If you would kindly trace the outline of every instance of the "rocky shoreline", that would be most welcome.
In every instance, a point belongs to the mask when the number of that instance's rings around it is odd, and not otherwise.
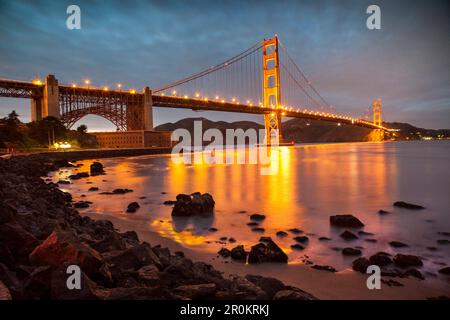
[[[252,300],[256,299],[293,300],[313,300],[314,296],[298,288],[286,285],[276,279],[253,275],[226,277],[210,265],[203,262],[195,262],[186,257],[183,252],[170,253],[169,249],[139,241],[137,234],[133,231],[121,233],[116,230],[111,222],[106,220],[94,220],[86,216],[81,216],[74,206],[71,195],[60,190],[57,184],[44,181],[41,177],[52,171],[68,165],[66,161],[50,161],[47,155],[31,155],[27,157],[16,157],[0,160],[0,299],[88,299],[103,300],[126,299],[175,299],[179,300],[202,299]],[[81,289],[69,290],[67,284],[69,265],[78,265],[81,270]]]

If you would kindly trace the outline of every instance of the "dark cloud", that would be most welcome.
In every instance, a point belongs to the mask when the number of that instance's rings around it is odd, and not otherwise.
[[[372,99],[382,97],[385,117],[390,121],[407,121],[420,126],[433,128],[450,127],[450,48],[449,1],[375,1],[382,9],[382,30],[370,31],[365,27],[367,7],[372,1],[129,1],[0,1],[0,77],[29,79],[53,72],[62,83],[79,82],[88,76],[95,84],[113,86],[117,81],[136,88],[145,86],[156,87],[188,75],[233,56],[260,40],[278,34],[292,56],[312,80],[320,92],[339,110],[356,116],[365,114]],[[78,3],[82,12],[82,29],[70,31],[65,26],[67,5]],[[185,116],[192,116],[193,112],[157,109],[155,113],[157,123],[173,121]],[[0,100],[0,106],[13,106],[27,114],[27,101]],[[226,114],[227,119],[234,120],[245,118],[255,120],[259,117],[236,114]],[[224,119],[223,114],[200,113],[214,119]],[[92,119],[91,124],[104,123]]]

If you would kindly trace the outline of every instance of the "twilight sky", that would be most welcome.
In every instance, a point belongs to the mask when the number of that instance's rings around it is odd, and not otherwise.
[[[425,128],[450,128],[450,9],[448,1],[377,1],[373,0],[307,1],[107,1],[38,1],[0,0],[0,77],[27,80],[53,73],[61,83],[81,82],[88,77],[94,85],[112,87],[119,82],[126,87],[141,88],[145,86],[156,87],[184,77],[221,62],[263,39],[278,35],[297,63],[314,83],[319,92],[341,112],[356,116],[365,115],[372,100],[381,97],[386,120],[406,122]],[[201,116],[216,120],[246,120],[262,121],[262,116],[226,113],[200,112],[154,108],[155,125],[178,120],[185,117]],[[0,98],[0,116],[4,116],[14,107],[25,121],[29,121],[29,100]],[[81,7],[81,30],[67,30],[66,25],[66,7],[75,3]],[[374,3],[381,7],[381,30],[367,30],[366,25],[366,7]],[[108,121],[95,116],[90,116],[80,120],[92,130],[115,129]]]

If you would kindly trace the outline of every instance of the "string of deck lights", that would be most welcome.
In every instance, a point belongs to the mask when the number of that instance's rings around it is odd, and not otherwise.
[[[351,121],[352,124],[357,123],[362,123],[378,127],[379,128],[385,128],[382,126],[375,125],[371,122],[363,119],[358,119],[348,116],[304,109],[302,111],[299,107],[283,106],[278,107],[271,105],[271,109],[282,109],[282,115],[288,115],[287,112],[292,113],[300,113],[334,119]],[[240,100],[234,97],[230,99],[225,99],[217,95],[211,100],[210,100],[208,96],[203,96],[199,93],[195,93],[193,98],[186,94],[180,94],[175,90],[171,91],[172,96],[206,102],[211,101],[225,103],[225,102],[240,105]],[[84,88],[108,91],[111,89],[107,86],[100,87],[90,86],[91,82],[88,78],[83,81],[85,85]],[[36,85],[44,85],[41,79],[35,79],[31,82]],[[245,106],[254,107],[252,100],[246,100]],[[131,88],[123,91],[133,94],[137,93],[135,89]],[[120,82],[115,85],[120,92],[123,86]],[[78,87],[77,83],[72,83],[70,86],[74,88]],[[264,107],[262,103],[258,102],[258,107]],[[167,96],[163,91],[159,96]],[[338,122],[338,126],[342,125]]]

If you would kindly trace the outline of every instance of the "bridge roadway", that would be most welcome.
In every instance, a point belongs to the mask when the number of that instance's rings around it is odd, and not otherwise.
[[[359,126],[371,129],[380,129],[386,131],[390,131],[385,127],[376,125],[371,122],[344,116],[322,112],[294,110],[289,108],[275,109],[267,107],[251,106],[247,104],[243,104],[210,100],[158,95],[152,94],[153,107],[175,108],[196,110],[215,111],[256,114],[267,114],[275,112],[281,112],[284,117],[300,118],[325,121]],[[109,99],[114,98],[118,99],[125,98],[136,100],[143,100],[143,94],[132,90],[128,91],[122,90],[112,90],[104,88],[86,87],[82,87],[70,85],[58,85],[60,95],[65,95],[89,97],[104,97]],[[42,96],[43,88],[43,84],[39,82],[34,82],[20,81],[5,79],[0,79],[0,97],[28,98],[38,98]]]

